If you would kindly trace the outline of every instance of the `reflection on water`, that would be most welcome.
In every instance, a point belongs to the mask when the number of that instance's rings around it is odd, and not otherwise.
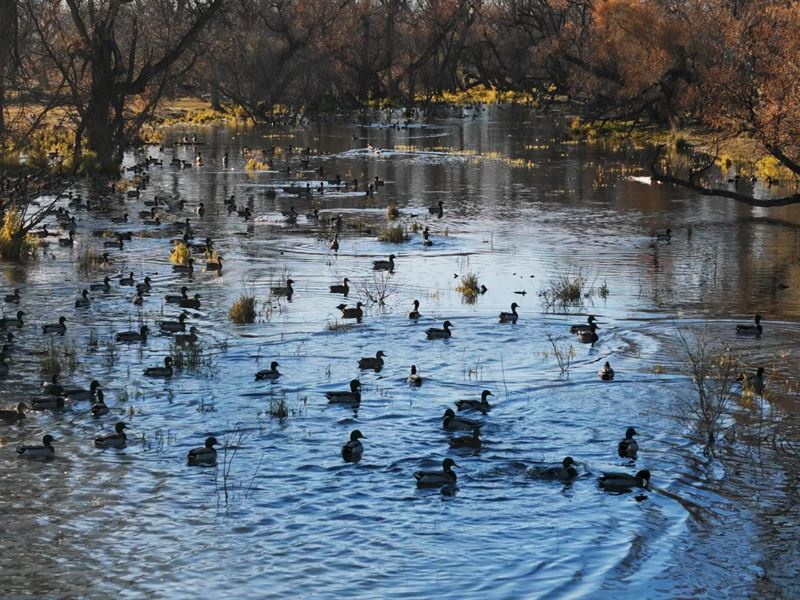
[[[781,473],[773,468],[755,482],[746,465],[707,460],[669,416],[675,398],[692,392],[679,374],[675,327],[703,328],[734,345],[776,378],[792,377],[795,356],[776,358],[800,338],[799,216],[796,209],[753,209],[628,179],[645,159],[644,150],[579,146],[562,142],[551,120],[494,109],[471,121],[451,120],[403,131],[327,124],[278,138],[221,129],[205,131],[204,168],[179,170],[169,166],[170,148],[141,198],[116,201],[105,214],[79,212],[79,233],[74,250],[51,245],[37,264],[2,267],[3,290],[22,286],[27,319],[0,395],[3,406],[31,396],[39,388],[39,355],[48,342],[37,325],[66,315],[69,332],[55,344],[75,345],[79,365],[63,379],[85,385],[94,377],[104,384],[111,414],[94,422],[84,401],[60,413],[33,414],[21,425],[0,427],[1,586],[14,597],[129,595],[179,596],[189,590],[207,595],[342,597],[565,597],[621,592],[656,597],[741,596],[752,594],[763,571],[765,525],[749,501],[755,487],[768,489]],[[211,235],[225,260],[222,275],[197,270],[191,278],[171,272],[167,227],[155,231],[132,218],[133,239],[124,252],[112,249],[113,266],[88,273],[76,270],[76,259],[113,215],[138,213],[155,194],[184,198],[199,240]],[[165,381],[143,378],[142,368],[162,363],[171,339],[155,333],[144,345],[112,345],[113,333],[176,317],[179,310],[161,300],[184,285],[202,297],[201,308],[187,311],[213,358],[206,368]],[[539,293],[551,278],[563,273],[582,274],[596,287],[606,284],[610,294],[583,309],[599,316],[600,340],[594,347],[574,342],[568,327],[584,316],[544,313]],[[496,393],[493,412],[483,418],[481,452],[449,451],[440,416],[458,398],[477,398],[485,387]],[[294,158],[288,176],[281,156],[270,172],[246,172],[240,150],[278,143],[320,149],[306,170]],[[110,293],[94,292],[90,309],[72,308],[82,287],[119,271],[151,276],[154,288],[141,310],[131,304],[132,290],[115,284]],[[600,492],[594,477],[606,469],[632,471],[650,468],[656,489],[643,499]],[[226,451],[230,469],[187,469],[184,455],[209,434],[239,445]],[[581,461],[582,476],[569,485],[527,479],[524,468],[534,460],[559,461],[568,454]],[[413,472],[438,467],[448,454],[460,464],[457,494],[415,490]],[[346,276],[352,282],[347,304],[384,294],[386,306],[368,303],[364,322],[336,332],[342,298],[327,291]],[[279,191],[286,183],[335,179],[360,180],[359,191],[327,190],[310,198]],[[15,460],[14,446],[40,437],[44,431],[56,436],[57,458],[48,462]],[[400,246],[375,241],[389,204],[397,204],[412,238]],[[94,450],[91,439],[124,417],[133,440],[125,451]],[[259,316],[255,325],[230,326],[227,310],[244,291],[257,295]],[[364,383],[359,410],[327,404],[323,392],[342,389],[356,376]],[[337,254],[305,214],[345,219]],[[641,455],[635,465],[616,457],[616,444],[631,424],[640,432]],[[342,464],[339,449],[356,427],[366,434],[364,459],[357,465]],[[735,339],[732,326],[757,312],[765,315],[765,336],[757,341]],[[473,305],[465,304],[454,286],[470,271],[489,289]],[[561,377],[547,334],[576,349],[568,377]],[[357,360],[382,349],[388,355],[382,371],[358,371]],[[455,326],[450,340],[426,340],[424,330],[449,318]],[[397,255],[394,275],[375,278],[371,260]],[[294,297],[263,304],[288,275],[296,282]],[[246,221],[223,205],[231,195],[242,207],[251,194],[254,219]],[[276,360],[282,365],[278,382],[254,382],[254,374]],[[500,326],[496,314],[518,302],[520,322]],[[618,372],[614,382],[601,382],[595,373],[607,359]],[[405,385],[411,363],[426,380],[420,389]],[[363,185],[378,176],[386,183],[367,199]],[[426,248],[413,222],[429,227],[434,244]],[[302,216],[290,227],[280,216],[293,205]],[[405,318],[415,298],[421,302],[419,323]],[[654,242],[654,230],[673,229],[670,243]],[[284,421],[269,415],[281,399],[289,411]],[[783,491],[765,491],[769,504],[780,507]],[[441,220],[426,210],[441,201],[445,210]],[[175,155],[191,161],[192,148],[176,147]],[[191,212],[201,200],[207,209],[202,219]],[[364,152],[367,142],[386,152]]]

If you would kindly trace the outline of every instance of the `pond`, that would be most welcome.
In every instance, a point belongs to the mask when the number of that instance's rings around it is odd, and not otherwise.
[[[88,401],[69,403],[63,411],[32,412],[21,425],[0,424],[0,587],[13,597],[78,596],[379,598],[568,597],[740,597],[755,594],[768,578],[785,592],[794,582],[768,567],[776,546],[799,537],[796,518],[776,532],[760,513],[785,502],[788,476],[779,463],[752,468],[735,441],[711,461],[674,416],[676,404],[695,392],[680,368],[683,360],[676,331],[703,331],[766,368],[772,380],[794,385],[800,327],[800,213],[796,208],[756,209],[645,182],[648,149],[624,144],[574,144],[564,136],[568,118],[497,106],[399,129],[330,121],[291,131],[198,130],[203,146],[170,145],[192,131],[172,130],[162,155],[155,146],[145,152],[162,160],[138,198],[116,195],[102,211],[73,209],[79,222],[74,248],[52,242],[33,264],[1,266],[3,294],[20,287],[25,318],[0,395],[4,408],[39,394],[41,353],[52,343],[75,353],[75,364],[64,366],[61,382],[81,385],[100,380],[111,413],[93,420]],[[202,351],[195,369],[179,369],[171,380],[145,378],[142,369],[162,364],[173,338],[159,332],[158,321],[175,320],[181,310],[163,299],[186,286],[201,297],[200,309],[188,309],[187,325],[197,326]],[[170,221],[189,217],[197,242],[209,235],[224,262],[221,274],[198,268],[189,276],[172,271]],[[481,451],[451,450],[440,419],[458,399],[479,399],[483,388],[494,392],[492,411],[467,415],[483,422]],[[601,472],[651,470],[653,490],[619,494],[603,492],[596,481]],[[567,454],[579,461],[580,476],[568,484],[529,478],[525,470],[536,461],[560,462]],[[569,310],[550,306],[541,294],[559,276],[584,279],[583,300]],[[414,472],[438,468],[448,455],[459,464],[457,490],[416,489]],[[187,201],[185,209],[166,213],[161,226],[144,225],[138,215],[157,194]],[[221,442],[217,468],[187,467],[185,454],[211,434]],[[56,457],[48,462],[16,459],[15,446],[38,441],[45,432],[55,436]],[[124,450],[96,450],[91,440],[120,420],[129,424],[129,444]],[[257,323],[233,326],[227,312],[242,293],[257,297]],[[411,239],[401,244],[376,241],[392,204]],[[282,147],[268,171],[247,171],[243,149]],[[324,392],[346,390],[354,377],[363,383],[360,407],[329,404]],[[360,187],[331,188],[311,196],[285,193],[282,188],[331,181],[338,175]],[[134,292],[113,276],[132,272],[138,282],[149,275],[153,288],[140,308],[131,303]],[[599,320],[597,344],[580,344],[568,329],[591,313]],[[361,463],[344,464],[339,451],[353,429],[365,433]],[[637,461],[617,457],[617,444],[629,426],[637,428],[640,450]],[[338,252],[329,250],[330,231],[305,215],[316,209],[324,220],[343,215]],[[764,336],[758,339],[736,338],[735,323],[751,322],[755,312],[764,315]],[[145,344],[115,344],[113,335],[144,324],[152,331]],[[73,308],[80,291],[111,275],[111,292],[93,291],[90,308]],[[123,250],[104,248],[100,231],[133,231]],[[456,288],[469,273],[487,290],[468,303]],[[363,323],[343,320],[337,305],[365,302]],[[385,351],[383,370],[359,370],[357,360]],[[425,329],[453,322],[451,339],[427,340]],[[291,299],[270,297],[270,289],[290,277],[295,283]],[[89,247],[110,254],[110,266],[83,264]],[[67,317],[65,336],[43,335],[40,325]],[[232,195],[240,208],[250,203],[253,218],[245,220],[223,202]],[[603,382],[596,373],[606,360],[616,369],[615,381]],[[280,362],[278,380],[254,381],[274,361]],[[372,265],[395,254],[395,272],[380,274]],[[182,168],[171,163],[174,156],[191,163],[199,149],[205,166]],[[561,374],[553,344],[572,358],[567,374]],[[328,291],[346,276],[351,281],[347,298]],[[417,365],[424,384],[408,387],[410,365]],[[518,323],[497,322],[517,302]],[[364,185],[377,177],[385,183],[367,198]],[[293,206],[301,216],[290,226],[282,215]],[[424,246],[420,229],[428,226],[433,245]],[[421,319],[406,317],[417,298]],[[670,227],[669,243],[653,237]],[[442,201],[442,218],[427,210]],[[110,223],[127,212],[129,223]],[[768,410],[790,410],[789,401]]]

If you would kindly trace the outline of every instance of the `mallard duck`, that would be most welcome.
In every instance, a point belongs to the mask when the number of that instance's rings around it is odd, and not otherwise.
[[[94,283],[90,285],[89,289],[93,291],[101,291],[108,292],[111,290],[110,279],[107,275],[101,283]]]
[[[205,213],[205,210],[204,203],[200,202],[195,211],[198,216],[203,217]]]
[[[743,373],[738,376],[736,380],[742,382],[742,387],[753,392],[756,394],[762,394],[765,386],[765,378],[764,373],[765,371],[763,367],[758,367],[756,373],[747,374]]]
[[[185,265],[177,264],[173,265],[172,269],[175,272],[186,274],[190,274],[193,273],[194,267],[193,269],[194,259],[191,257],[189,257]]]
[[[282,216],[284,217],[285,222],[291,224],[295,224],[299,215],[296,210],[294,206],[291,206],[289,211],[282,212]]]
[[[102,390],[98,390],[96,394],[96,399],[90,410],[91,414],[93,418],[98,418],[107,414],[108,414],[109,410],[104,400],[104,395]]]
[[[157,214],[157,210],[156,206],[152,206],[149,210],[139,212],[139,219],[150,219],[152,220],[156,218]]]
[[[179,302],[179,306],[183,308],[200,309],[200,294],[196,293],[193,298],[189,298],[183,299]]]
[[[350,391],[337,391],[325,392],[326,398],[332,403],[359,404],[361,400],[361,384],[359,380],[353,379],[350,383]]]
[[[174,340],[175,344],[179,346],[183,346],[196,343],[198,339],[197,330],[196,326],[191,326],[188,334],[179,334],[174,336]]]
[[[291,279],[286,279],[286,286],[277,286],[271,288],[271,294],[274,296],[291,297],[294,291],[292,285],[295,282]]]
[[[615,372],[613,368],[611,367],[608,361],[599,369],[598,374],[601,380],[606,381],[610,381],[614,379]]]
[[[518,314],[516,310],[519,305],[515,302],[511,304],[511,312],[500,312],[499,317],[499,323],[516,323],[518,319]]]
[[[388,258],[388,260],[379,260],[373,261],[373,270],[379,271],[383,270],[391,272],[394,271],[395,265],[394,263],[395,255],[391,254]]]
[[[120,234],[116,234],[118,239],[114,240],[107,240],[103,242],[103,247],[110,248],[116,248],[121,250],[124,249],[123,239]]]
[[[357,302],[356,308],[347,308],[345,304],[341,304],[336,307],[342,312],[342,318],[347,319],[356,319],[359,323],[363,317],[363,303]]]
[[[443,201],[440,200],[436,205],[428,207],[429,214],[436,215],[440,217],[443,215]]]
[[[608,473],[603,473],[598,479],[601,488],[607,491],[618,492],[630,491],[634,487],[649,489],[651,475],[649,470],[641,470],[634,476],[624,473],[618,473],[614,472]]]
[[[7,410],[9,409],[0,410],[0,421],[11,422],[17,422],[25,418],[25,412],[26,406],[23,402],[19,402],[15,410]]]
[[[8,358],[2,357],[0,357],[0,377],[2,377],[6,376],[9,372],[9,368],[6,362]]]
[[[637,442],[632,438],[638,434],[633,427],[629,427],[626,431],[625,438],[618,443],[618,455],[622,458],[636,459],[638,454],[639,446]]]
[[[187,461],[189,466],[204,465],[216,465],[217,453],[213,446],[220,444],[215,437],[211,436],[207,438],[203,447],[194,448],[187,453]]]
[[[136,284],[136,290],[139,295],[151,292],[151,280],[149,276],[145,276],[143,282]]]
[[[159,327],[162,332],[171,333],[181,332],[185,331],[185,321],[188,313],[184,312],[179,315],[178,321],[164,321],[159,323]]]
[[[419,471],[414,474],[417,487],[424,488],[429,487],[455,486],[457,479],[456,473],[453,472],[451,468],[459,466],[450,458],[444,458],[441,471]]]
[[[8,303],[19,304],[21,297],[19,289],[15,289],[13,294],[9,294],[5,296],[5,302]]]
[[[55,452],[52,443],[56,440],[50,435],[48,434],[43,436],[42,441],[42,445],[36,445],[20,446],[16,449],[18,454],[24,457],[42,457],[46,458],[53,457]]]
[[[457,407],[459,411],[464,410],[472,410],[479,411],[485,414],[492,408],[487,398],[494,395],[491,391],[485,389],[482,392],[480,401],[476,400],[459,400],[454,403]]]
[[[141,325],[139,332],[132,331],[118,332],[115,336],[115,341],[120,342],[132,343],[139,342],[146,342],[149,329],[146,325]]]
[[[480,437],[480,428],[474,428],[471,436],[454,437],[449,440],[450,447],[454,449],[463,448],[480,449],[482,445]]]
[[[57,324],[47,324],[42,326],[43,334],[52,333],[56,333],[60,335],[64,335],[67,329],[65,324],[67,319],[61,315]]]
[[[42,396],[29,399],[29,402],[31,410],[41,411],[50,410],[62,410],[65,405],[65,396]]]
[[[72,247],[74,244],[74,232],[71,228],[68,232],[68,237],[64,238],[59,238],[58,242],[60,246],[65,247]]]
[[[166,295],[164,300],[168,303],[173,304],[180,304],[181,301],[189,299],[187,286],[181,286],[181,295]]]
[[[205,271],[211,271],[221,273],[223,266],[223,258],[217,254],[216,260],[212,261],[206,261]]]
[[[598,336],[596,333],[597,326],[593,323],[589,326],[589,330],[583,330],[579,331],[575,334],[579,342],[593,344],[599,340]]]
[[[427,227],[426,227],[423,232],[423,238],[422,242],[423,246],[429,247],[433,245],[433,243],[429,236],[429,231]]]
[[[329,289],[331,293],[343,294],[343,295],[347,296],[349,292],[349,279],[345,277],[341,285],[331,285]]]
[[[419,300],[415,299],[413,303],[414,308],[409,312],[408,317],[409,319],[416,320],[420,318],[421,316],[419,309],[420,304]]]
[[[670,242],[671,240],[671,229],[667,228],[665,232],[657,232],[655,235],[656,240],[659,241],[666,242]]]
[[[64,387],[58,383],[58,374],[53,374],[50,381],[46,381],[41,383],[41,389],[42,393],[50,395],[58,396],[64,394]]]
[[[338,252],[340,246],[339,243],[338,234],[335,234],[333,239],[329,244],[329,249],[334,252]]]
[[[384,364],[383,357],[387,355],[382,351],[378,351],[375,357],[368,357],[359,359],[358,363],[359,369],[371,369],[377,371],[381,370]]]
[[[143,295],[141,291],[137,291],[136,295],[135,295],[131,301],[131,303],[135,305],[136,306],[141,306],[144,304],[145,300]]]
[[[123,422],[118,422],[115,426],[115,433],[106,434],[95,437],[94,442],[95,447],[102,448],[115,448],[120,449],[125,447],[127,442],[127,437],[124,431],[128,426]]]
[[[584,331],[589,332],[591,325],[595,323],[596,319],[595,315],[589,315],[587,318],[587,324],[575,324],[570,327],[570,332],[574,334]]]
[[[89,291],[86,289],[84,289],[81,294],[81,297],[75,300],[75,307],[78,308],[89,307],[91,303],[91,299],[89,297]]]
[[[423,381],[422,377],[418,374],[416,365],[412,365],[410,374],[407,379],[408,384],[413,387],[420,387]]]
[[[0,319],[0,328],[4,329],[10,326],[14,326],[20,329],[23,325],[23,317],[27,314],[22,311],[17,311],[16,317],[6,317]]]
[[[173,374],[173,369],[172,365],[173,361],[172,357],[168,356],[164,358],[164,367],[151,367],[144,370],[144,375],[148,377],[171,378]]]
[[[472,431],[475,427],[479,428],[482,425],[478,421],[462,417],[458,417],[453,410],[447,407],[442,418],[442,428],[447,431]]]
[[[343,460],[350,463],[358,463],[363,455],[363,444],[358,440],[367,438],[358,429],[351,432],[349,441],[342,446],[341,453]]]
[[[452,334],[450,330],[452,326],[451,322],[447,320],[443,323],[443,327],[441,329],[437,328],[430,328],[426,330],[427,339],[443,339],[450,338]]]
[[[576,464],[572,457],[566,456],[561,463],[551,464],[538,463],[532,466],[527,470],[527,475],[532,478],[554,480],[568,481],[577,477],[578,473],[573,465]]]
[[[130,272],[128,277],[121,277],[119,281],[119,284],[125,286],[133,286],[135,282],[134,272]]]
[[[760,324],[762,317],[760,314],[756,314],[754,318],[754,325],[736,325],[736,332],[738,335],[747,336],[759,337],[762,335],[763,331],[761,324]]]
[[[73,401],[81,401],[93,399],[98,390],[103,388],[97,380],[91,380],[89,390],[83,388],[72,386],[74,387],[64,387],[63,396]]]
[[[127,223],[128,221],[128,213],[124,213],[121,217],[112,217],[111,220],[112,223],[119,224]]]
[[[276,361],[272,361],[269,369],[265,369],[260,371],[256,373],[255,378],[256,381],[267,380],[275,380],[279,378],[281,374],[278,372],[277,367],[281,365]]]

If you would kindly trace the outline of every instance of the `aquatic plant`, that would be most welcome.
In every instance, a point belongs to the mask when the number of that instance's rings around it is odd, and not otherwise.
[[[392,220],[399,218],[401,214],[394,202],[387,207],[386,214],[387,219]]]
[[[360,282],[360,292],[365,304],[369,306],[376,305],[382,310],[386,308],[389,299],[399,291],[399,287],[394,277],[389,273],[385,271],[373,272],[372,279],[365,279]]]
[[[63,370],[67,370],[71,372],[75,371],[79,363],[76,350],[74,344],[70,343],[59,345],[55,344],[54,340],[50,339],[48,347],[44,350],[38,349],[36,353],[40,355],[40,370],[43,376],[49,379],[55,376],[60,375]]]
[[[84,275],[88,275],[95,271],[99,267],[105,264],[105,260],[102,254],[98,254],[94,246],[88,245],[81,245],[82,251],[76,256],[76,264],[79,271]]]
[[[256,159],[250,158],[245,164],[245,170],[249,172],[261,171],[265,171],[269,169],[269,165]]]
[[[568,378],[572,360],[577,355],[573,346],[563,341],[559,341],[554,337],[550,331],[546,331],[546,337],[551,346],[553,355],[555,357],[560,370],[560,375],[567,375]]]
[[[23,257],[35,257],[39,247],[39,239],[26,232],[22,216],[20,212],[13,209],[8,209],[3,216],[2,228],[0,226],[0,256],[5,259],[12,260],[17,260]]]
[[[539,293],[546,310],[564,310],[570,308],[578,308],[584,305],[584,300],[589,300],[599,291],[590,285],[587,277],[580,269],[576,274],[568,273],[563,273],[553,277]]]
[[[195,342],[180,345],[173,341],[169,347],[169,354],[173,360],[173,365],[176,369],[198,374],[211,378],[215,377],[220,372],[217,363],[218,354],[225,352],[227,346],[226,342],[216,347],[210,346],[200,338]]]
[[[401,243],[408,241],[409,237],[406,228],[402,225],[397,225],[395,226],[389,226],[382,228],[377,237],[378,241],[394,243]]]
[[[175,265],[179,265],[183,266],[188,265],[190,256],[190,251],[184,243],[180,242],[176,244],[171,253],[170,262]]]
[[[345,333],[351,329],[351,323],[344,321],[335,320],[329,320],[326,325],[326,330],[331,332],[338,333]]]
[[[229,317],[232,323],[240,325],[245,324],[251,324],[255,322],[256,314],[256,306],[255,297],[249,295],[243,294],[234,302],[229,311]]]
[[[469,272],[461,276],[460,281],[455,290],[462,294],[462,296],[464,301],[469,304],[474,304],[480,294],[480,286],[478,276],[475,272]]]

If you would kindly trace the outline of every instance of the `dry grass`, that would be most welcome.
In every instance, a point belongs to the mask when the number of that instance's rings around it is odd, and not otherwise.
[[[254,323],[256,318],[256,304],[255,297],[243,294],[233,304],[229,311],[230,320],[235,324],[241,325]]]
[[[409,238],[407,230],[404,225],[397,225],[395,226],[389,226],[382,228],[377,237],[378,241],[394,243],[399,244],[408,241]]]
[[[476,302],[478,297],[480,294],[480,285],[478,275],[473,272],[469,272],[464,275],[462,275],[459,283],[456,288],[456,289],[462,296],[465,302],[472,304]]]

